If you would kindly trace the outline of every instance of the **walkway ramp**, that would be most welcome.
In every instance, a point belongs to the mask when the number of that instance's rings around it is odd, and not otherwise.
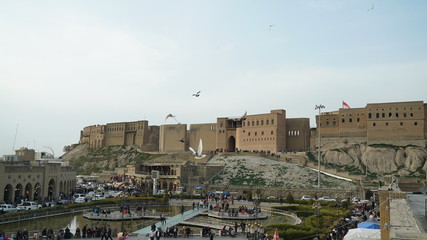
[[[179,224],[198,215],[199,214],[204,212],[208,210],[207,208],[198,208],[200,209],[195,208],[194,210],[190,210],[183,213],[184,214],[179,214],[175,216],[168,218],[165,224],[163,224],[159,222],[156,223],[156,227],[161,227],[162,229],[163,230],[167,228],[167,227],[171,227]],[[145,236],[145,235],[150,233],[151,231],[151,226],[148,226],[144,228],[139,230],[138,230],[132,233],[135,234]]]

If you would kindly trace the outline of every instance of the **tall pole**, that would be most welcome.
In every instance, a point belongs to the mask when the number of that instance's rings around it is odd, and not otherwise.
[[[320,104],[315,106],[316,111],[318,109],[319,112],[318,117],[318,124],[317,128],[318,138],[318,189],[320,189],[320,171],[321,153],[321,137],[320,133],[321,121],[321,109],[326,107],[324,105]]]

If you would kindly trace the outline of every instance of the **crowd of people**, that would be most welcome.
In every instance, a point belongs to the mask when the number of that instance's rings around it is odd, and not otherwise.
[[[343,239],[350,229],[357,228],[359,223],[364,222],[370,222],[379,223],[379,212],[377,207],[376,209],[377,203],[372,200],[369,202],[363,202],[357,203],[355,207],[352,210],[351,214],[340,220],[339,224],[336,225],[332,230],[332,231],[327,234],[327,240],[339,240]]]

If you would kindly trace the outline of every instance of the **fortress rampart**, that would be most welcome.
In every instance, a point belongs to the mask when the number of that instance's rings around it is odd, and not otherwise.
[[[320,136],[322,139],[322,146],[333,141],[336,143],[340,142],[359,143],[363,142],[369,144],[388,144],[400,146],[413,145],[424,147],[426,146],[427,129],[426,128],[427,105],[420,101],[414,101],[412,102],[381,103],[367,104],[365,108],[346,109],[342,108],[334,112],[326,112],[321,114],[319,123],[319,115],[316,116],[317,129],[320,129]],[[311,141],[312,151],[317,147],[318,132],[315,129],[312,133],[313,138]]]
[[[176,124],[157,126],[149,126],[146,120],[131,122],[108,123],[104,125],[94,125],[83,128],[80,138],[80,143],[87,143],[92,147],[119,145],[135,145],[140,147],[145,151],[176,152],[188,151],[189,147],[197,150],[201,138],[204,152],[211,151],[258,151],[271,152],[316,150],[319,128],[323,146],[328,144],[347,143],[388,144],[403,146],[410,145],[426,147],[427,127],[426,123],[427,115],[427,105],[422,101],[413,101],[411,102],[379,103],[371,103],[362,108],[353,108],[349,109],[341,108],[336,111],[322,113],[320,117],[316,115],[316,122],[317,128],[310,129],[309,118],[286,118],[286,111],[282,109],[272,110],[268,113],[261,114],[247,115],[238,118],[218,117],[216,123],[192,124],[187,128],[187,124]]]

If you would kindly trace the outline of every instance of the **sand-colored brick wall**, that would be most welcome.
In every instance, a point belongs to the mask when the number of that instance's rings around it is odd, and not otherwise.
[[[287,119],[286,122],[287,133],[286,134],[287,138],[286,143],[286,150],[289,151],[305,151],[309,150],[310,142],[310,130],[309,119],[307,118],[294,118],[292,119]]]
[[[203,152],[214,151],[216,150],[216,143],[217,127],[216,129],[217,124],[215,123],[209,123],[205,124],[191,124],[188,131],[188,138],[189,146],[193,148],[196,152],[199,145],[200,139],[202,139],[203,151]]]
[[[180,140],[184,140],[187,139],[187,125],[185,124],[176,124],[172,125],[164,125],[160,126],[159,150],[161,152],[183,152],[187,150],[185,142],[181,142]]]

